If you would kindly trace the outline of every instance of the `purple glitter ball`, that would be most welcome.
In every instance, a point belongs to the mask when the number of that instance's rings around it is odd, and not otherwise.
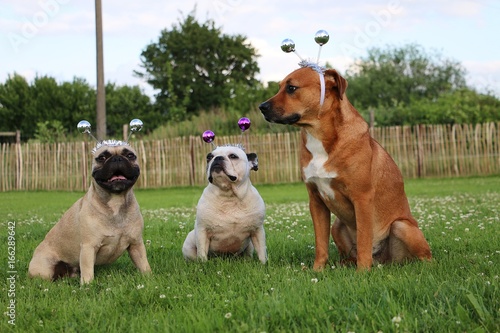
[[[207,142],[205,143],[210,143],[214,140],[215,136],[214,132],[210,130],[206,130],[208,131],[203,132],[202,137],[203,141]]]
[[[250,128],[251,122],[249,118],[243,117],[244,118],[240,118],[238,122],[238,125],[243,132]]]

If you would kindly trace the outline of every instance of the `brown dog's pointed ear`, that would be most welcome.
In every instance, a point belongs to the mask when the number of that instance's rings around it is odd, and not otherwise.
[[[249,153],[248,155],[247,153],[247,158],[249,162],[250,168],[252,170],[257,171],[258,169],[258,161],[257,154],[253,153]]]
[[[347,88],[347,81],[334,69],[327,69],[325,72],[325,79],[327,82],[331,82],[333,83],[332,87],[336,87],[337,91],[338,91],[339,97],[342,100],[345,92]],[[329,85],[326,86],[329,88]]]

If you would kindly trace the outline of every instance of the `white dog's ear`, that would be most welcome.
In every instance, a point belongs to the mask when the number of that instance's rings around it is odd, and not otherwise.
[[[248,159],[251,170],[257,171],[258,169],[258,159],[257,154],[253,153],[248,153],[250,154],[246,154]]]
[[[212,153],[208,153],[206,159],[208,164],[213,158],[214,156]]]

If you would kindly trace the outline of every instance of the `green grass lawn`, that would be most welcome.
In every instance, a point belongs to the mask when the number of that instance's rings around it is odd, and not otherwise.
[[[410,180],[406,182],[406,189],[413,212],[432,248],[434,259],[431,263],[417,262],[402,266],[395,265],[375,266],[370,273],[357,273],[353,267],[338,266],[338,254],[332,242],[328,269],[321,273],[311,271],[314,255],[314,234],[308,209],[306,189],[303,184],[264,185],[257,186],[267,205],[266,230],[269,261],[264,267],[257,259],[213,259],[205,263],[185,262],[180,251],[186,235],[193,228],[196,204],[203,188],[181,188],[135,191],[145,219],[144,238],[153,275],[145,278],[139,274],[126,254],[113,264],[96,268],[95,279],[92,284],[80,288],[79,279],[65,279],[54,282],[26,278],[27,267],[34,249],[62,214],[83,193],[49,192],[18,192],[0,193],[0,240],[3,245],[0,257],[3,285],[0,298],[4,313],[0,322],[0,332],[15,330],[9,323],[9,302],[15,301],[15,328],[21,332],[402,332],[500,332],[500,177],[475,178]],[[15,280],[9,280],[8,253],[9,226],[15,225]]]

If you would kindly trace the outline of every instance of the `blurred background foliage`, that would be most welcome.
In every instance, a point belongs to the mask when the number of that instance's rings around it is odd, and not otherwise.
[[[225,35],[212,21],[198,22],[193,11],[170,28],[161,31],[157,41],[145,46],[141,54],[141,69],[134,74],[145,80],[154,90],[154,96],[147,95],[139,86],[118,85],[109,81],[106,86],[107,137],[121,138],[123,125],[134,118],[140,118],[145,124],[144,131],[138,134],[145,139],[199,135],[208,128],[220,135],[233,135],[238,133],[237,120],[244,115],[252,120],[251,133],[263,133],[297,130],[291,126],[273,126],[265,121],[258,110],[258,105],[278,92],[278,82],[260,82],[255,78],[259,72],[257,50],[241,35]],[[465,68],[461,64],[434,51],[427,51],[417,44],[368,49],[367,56],[355,60],[344,74],[348,82],[347,96],[368,122],[370,111],[374,112],[376,126],[430,124],[480,123],[500,120],[500,100],[491,90],[479,91],[468,85]],[[76,124],[84,118],[95,125],[96,88],[77,76],[70,82],[57,82],[54,78],[42,75],[29,82],[23,77],[13,72],[0,86],[0,131],[21,130],[23,141],[55,142],[81,139],[81,134],[76,132]],[[3,142],[10,138],[0,137]]]

